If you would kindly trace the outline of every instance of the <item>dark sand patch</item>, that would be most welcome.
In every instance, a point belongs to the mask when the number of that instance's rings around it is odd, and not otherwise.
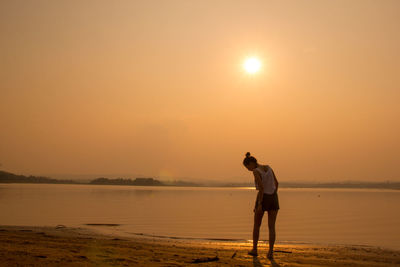
[[[110,224],[94,223],[89,223],[84,225],[91,226],[104,226],[108,227],[119,226],[122,224]]]

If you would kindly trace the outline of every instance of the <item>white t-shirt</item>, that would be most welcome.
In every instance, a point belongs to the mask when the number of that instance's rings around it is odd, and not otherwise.
[[[267,194],[272,194],[274,193],[276,188],[274,180],[274,175],[270,166],[268,165],[266,165],[267,171],[264,171],[264,166],[261,166],[260,164],[260,166],[255,169],[260,173],[260,174],[262,181],[262,182],[264,189],[264,193]],[[256,189],[259,189],[257,183],[255,183]]]

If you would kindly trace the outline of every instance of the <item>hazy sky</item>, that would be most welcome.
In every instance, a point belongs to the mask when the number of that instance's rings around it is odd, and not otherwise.
[[[215,1],[149,1],[32,1],[2,0],[0,4],[0,162],[4,170],[25,174],[62,176],[87,174],[185,178],[224,180],[229,182],[252,181],[252,174],[241,165],[244,155],[248,150],[262,163],[271,164],[279,180],[368,180],[372,181],[399,180],[400,152],[400,0],[291,1]],[[245,74],[242,66],[245,58],[252,55],[258,57],[263,63],[261,71],[254,75]]]

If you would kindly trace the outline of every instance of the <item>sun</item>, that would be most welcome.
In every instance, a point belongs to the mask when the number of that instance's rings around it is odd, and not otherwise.
[[[258,58],[254,57],[251,57],[246,59],[243,66],[247,73],[254,74],[258,72],[260,70],[261,66],[261,62]]]

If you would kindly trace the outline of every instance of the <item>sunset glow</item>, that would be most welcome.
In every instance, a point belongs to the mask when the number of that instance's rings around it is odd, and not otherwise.
[[[44,0],[28,1],[0,0],[0,7],[0,214],[0,266],[84,266],[88,265],[161,266],[223,265],[230,266],[362,266],[400,266],[400,171],[400,52],[400,0],[300,1],[256,1],[174,0],[96,1]]]
[[[249,174],[240,162],[246,151],[254,152],[261,162],[271,163],[282,179],[326,182],[348,180],[386,181],[400,179],[398,168],[400,161],[399,87],[400,35],[396,25],[400,25],[400,1],[306,1],[259,1],[249,4],[245,1],[158,1],[87,1],[21,1],[3,0],[0,4],[1,40],[0,119],[2,126],[0,133],[0,169],[23,175],[41,175],[63,179],[85,179],[103,177],[149,177],[195,181],[248,182]]]
[[[246,59],[243,66],[247,73],[253,74],[258,73],[261,67],[261,63],[259,59],[255,57],[251,57]]]

